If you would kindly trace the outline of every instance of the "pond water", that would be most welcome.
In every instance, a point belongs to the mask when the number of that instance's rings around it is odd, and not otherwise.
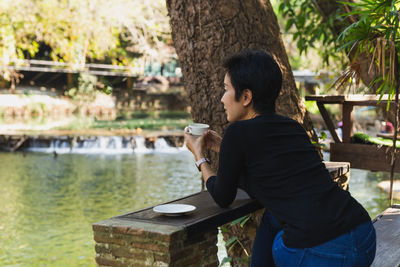
[[[53,154],[39,153],[0,153],[0,266],[95,266],[94,258],[95,254],[91,224],[118,215],[198,192],[201,187],[201,177],[193,163],[193,156],[186,150],[179,149],[174,153],[156,153],[108,155],[90,154],[60,154],[55,158]],[[387,194],[381,192],[376,187],[377,180],[386,179],[385,174],[356,170],[352,170],[350,182],[350,191],[368,210],[373,218],[387,206]]]
[[[201,188],[200,174],[193,164],[193,159],[189,151],[182,151],[176,154],[171,153],[112,155],[90,155],[62,154],[54,158],[52,154],[32,153],[0,153],[0,265],[41,266],[94,266],[94,244],[91,224],[121,214],[198,192]]]

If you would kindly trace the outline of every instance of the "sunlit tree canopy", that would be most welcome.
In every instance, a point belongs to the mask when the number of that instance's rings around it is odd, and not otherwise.
[[[83,63],[87,61],[104,61],[108,63],[128,65],[132,63],[134,58],[140,55],[152,58],[160,58],[166,43],[170,42],[170,31],[165,3],[163,0],[144,1],[140,0],[1,0],[0,4],[0,57],[3,63],[15,59],[39,57],[60,61],[79,63]]]

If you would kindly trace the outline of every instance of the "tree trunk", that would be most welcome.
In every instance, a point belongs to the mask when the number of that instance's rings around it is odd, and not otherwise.
[[[166,0],[169,14],[173,40],[183,74],[184,86],[188,96],[194,121],[210,124],[211,128],[222,134],[227,122],[223,107],[220,100],[224,91],[223,80],[225,74],[221,64],[223,59],[245,49],[262,49],[270,53],[278,63],[283,73],[283,84],[282,91],[277,100],[277,112],[292,118],[301,123],[312,138],[315,138],[311,122],[304,105],[299,95],[288,59],[281,37],[278,22],[269,1],[253,0],[244,1],[238,0]],[[223,234],[226,240],[231,234],[239,235],[246,249],[250,251],[256,228],[259,222],[259,213],[251,218],[246,224],[247,228],[243,230],[239,227],[233,227],[228,234]],[[236,258],[244,257],[243,250],[231,250],[230,255]],[[212,158],[216,167],[215,154]]]

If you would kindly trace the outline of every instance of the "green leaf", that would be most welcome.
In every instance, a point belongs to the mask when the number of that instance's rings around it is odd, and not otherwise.
[[[283,12],[286,6],[285,3],[281,2],[279,5],[279,9],[278,7],[279,12]]]
[[[305,19],[306,21],[305,17],[301,16],[298,16],[297,21],[298,23],[296,25],[297,27],[302,28],[303,28],[305,24]]]
[[[246,223],[250,218],[250,216],[247,216],[240,224],[241,227],[243,228]]]
[[[237,242],[238,238],[237,236],[234,236],[232,237],[228,240],[227,240],[225,244],[227,247],[236,242]]]
[[[245,219],[247,219],[245,218],[249,216],[247,215],[244,216],[239,218],[235,220],[230,223],[230,226],[233,226],[241,222]]]
[[[293,40],[299,39],[298,38],[300,33],[299,32],[295,32],[293,35]]]
[[[109,86],[105,86],[103,89],[103,92],[109,95],[112,94],[113,90],[113,88]]]
[[[294,19],[293,18],[289,18],[286,23],[285,30],[286,32],[289,31],[292,26],[294,22]]]
[[[228,227],[224,225],[220,227],[221,232],[224,233],[228,232]]]
[[[336,2],[344,5],[347,5],[356,7],[359,6],[359,3],[355,3],[342,1],[338,1]]]
[[[337,51],[345,50],[347,47],[352,46],[358,41],[355,40],[353,40],[351,41],[347,43],[346,43],[338,48]]]
[[[234,242],[229,248],[227,251],[230,252],[235,246],[238,242]]]

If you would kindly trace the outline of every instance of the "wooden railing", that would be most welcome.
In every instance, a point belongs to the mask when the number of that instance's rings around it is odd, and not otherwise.
[[[43,72],[66,73],[73,73],[86,72],[93,75],[100,76],[116,76],[135,77],[139,75],[138,71],[135,71],[132,67],[126,66],[121,66],[105,64],[89,64],[81,63],[83,64],[75,63],[60,62],[41,60],[22,60],[22,59],[6,61],[4,59],[0,59],[0,67],[5,68],[10,70],[23,71]]]

